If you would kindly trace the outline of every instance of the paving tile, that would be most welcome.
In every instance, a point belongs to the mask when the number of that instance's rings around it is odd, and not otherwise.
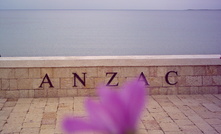
[[[21,127],[26,128],[36,128],[34,127],[40,128],[41,124],[41,122],[29,122],[27,123],[23,123],[23,126]]]
[[[203,132],[199,130],[196,126],[192,125],[191,126],[187,125],[189,126],[182,126],[180,127],[182,131],[186,134],[202,134]]]
[[[213,118],[211,119],[205,119],[206,122],[211,125],[217,125],[221,124],[221,119]]]
[[[54,134],[54,129],[41,129],[40,132],[40,134]]]
[[[148,133],[146,134],[163,134],[165,133],[161,130],[148,130]]]
[[[38,128],[31,127],[33,128],[22,128],[21,132],[19,133],[22,134],[39,134],[40,130],[40,128],[36,127]]]
[[[221,100],[221,94],[214,94],[214,96]]]
[[[220,132],[221,134],[221,124],[217,125],[213,125],[213,126],[219,134]]]
[[[2,134],[7,133],[19,133],[20,132],[22,128],[22,124],[18,123],[20,124],[12,124],[14,125],[10,124],[6,123],[8,124],[5,124],[1,133],[4,133]]]
[[[145,129],[138,129],[137,133],[140,134],[147,134],[147,130]]]
[[[4,107],[14,107],[16,105],[16,101],[7,101],[6,103],[5,101]]]
[[[143,121],[143,123],[146,129],[151,130],[161,130],[161,128],[158,123],[154,120],[150,120],[148,121]]]
[[[163,123],[165,122],[159,124],[163,131],[167,132],[171,132],[172,130],[172,132],[176,131],[180,131],[180,130],[177,124],[172,122],[168,123]]]
[[[184,126],[189,126],[194,125],[193,122],[192,122],[189,120],[188,119],[184,120],[180,119],[182,120],[174,120],[175,122],[179,127]]]
[[[149,102],[143,110],[143,113],[140,119],[138,127],[138,134],[187,134],[191,133],[196,134],[208,133],[214,134],[221,133],[221,113],[220,109],[221,95],[215,94],[208,94],[204,95],[153,95],[149,97]],[[43,134],[45,133],[62,134],[61,128],[61,122],[63,118],[67,115],[72,115],[79,116],[82,118],[87,118],[87,112],[85,111],[84,104],[85,97],[63,97],[59,98],[21,98],[17,100],[15,99],[0,99],[0,133],[27,134]],[[90,132],[88,133],[78,133],[81,134],[100,134],[95,132]]]
[[[213,112],[221,112],[221,107],[219,107],[216,105],[211,103],[209,104],[206,103],[202,105],[204,106],[209,110]]]
[[[25,104],[28,103],[28,104],[32,102],[33,98],[19,98],[17,102],[17,103],[21,103]]]

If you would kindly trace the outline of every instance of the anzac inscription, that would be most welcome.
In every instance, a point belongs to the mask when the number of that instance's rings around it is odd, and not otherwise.
[[[84,86],[86,86],[86,74],[88,73],[84,72],[81,74],[83,74],[83,78],[82,78],[76,73],[72,73],[73,75],[73,87],[78,87],[77,82],[78,81]],[[118,73],[119,72],[108,72],[107,71],[106,76],[111,76],[107,83],[106,82],[106,86],[110,86],[111,87],[120,85],[118,81],[116,84],[113,84],[113,81],[116,77]],[[175,85],[179,82],[173,82],[169,81],[169,75],[172,74],[176,74],[174,75],[178,76],[178,72],[176,71],[170,71],[165,74],[165,80],[167,84],[171,85]],[[52,88],[54,87],[52,81],[51,83],[50,77],[46,74],[43,79],[39,87],[40,88],[42,88],[43,84],[49,84],[49,87]],[[149,84],[146,78],[144,73],[142,72],[141,72],[138,78],[138,81],[142,81],[146,84],[144,85],[149,85]]]

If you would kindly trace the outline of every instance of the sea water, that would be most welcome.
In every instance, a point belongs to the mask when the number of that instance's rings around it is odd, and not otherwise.
[[[158,11],[136,10],[0,10],[0,55],[3,57],[26,56],[97,56],[120,55],[184,55],[207,54],[221,54],[221,11]]]

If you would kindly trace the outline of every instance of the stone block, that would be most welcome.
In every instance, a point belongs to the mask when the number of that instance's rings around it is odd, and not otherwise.
[[[157,67],[157,76],[165,76],[167,72],[167,67]]]
[[[217,66],[217,75],[221,75],[221,66]]]
[[[135,71],[137,75],[138,78],[141,74],[142,72],[146,77],[149,76],[150,76],[150,71],[148,67],[137,67],[136,66]],[[136,77],[135,75],[134,77]]]
[[[190,94],[190,87],[178,87],[178,94],[183,94],[181,95]]]
[[[151,88],[150,86],[149,90],[149,94],[152,95],[159,95],[159,88],[155,88],[153,87]]]
[[[84,88],[95,88],[95,85],[94,78],[86,78],[86,82],[84,83],[86,83]]]
[[[58,90],[60,89],[49,89],[51,88],[47,89],[47,97],[58,97]]]
[[[120,87],[124,85],[125,83],[126,81],[127,83],[127,78],[123,77],[119,77],[118,79],[119,83],[118,86]],[[96,84],[95,86],[97,86]]]
[[[81,75],[83,73],[87,73],[85,68],[81,67],[73,67],[75,68],[70,68],[69,71],[70,72],[69,77],[73,77],[74,76],[73,73],[78,73],[76,74]]]
[[[45,90],[34,90],[34,97],[37,98],[46,97],[47,95],[47,91]]]
[[[39,68],[30,68],[29,71],[29,78],[41,78],[41,69]]]
[[[60,85],[60,78],[52,78],[51,80],[52,84],[54,87],[52,88],[61,88]],[[48,87],[49,87],[49,86],[48,85]]]
[[[29,73],[28,69],[15,69],[15,78],[20,78],[18,79],[23,78],[28,78],[29,77]]]
[[[34,98],[34,90],[28,90],[29,92],[29,98]]]
[[[199,87],[199,90],[200,94],[218,94],[219,90],[218,87],[214,86],[210,86],[206,87]]]
[[[177,82],[176,86],[186,86],[186,76],[178,76],[177,78],[176,76]]]
[[[157,75],[157,67],[149,67],[149,76],[152,77],[156,77]]]
[[[40,72],[41,71],[40,73],[42,74],[40,74],[41,78],[44,78],[47,73],[50,79],[51,78],[53,77],[53,68],[41,68]]]
[[[4,91],[0,90],[0,98],[6,98],[6,91]]]
[[[98,68],[96,67],[87,67],[89,68],[85,68],[85,72],[87,73],[87,78],[97,78],[98,76]]]
[[[28,98],[29,96],[29,90],[19,90],[20,96],[18,97],[24,98]]]
[[[202,86],[202,76],[187,76],[186,79],[186,85],[189,86]]]
[[[206,75],[217,75],[218,74],[217,71],[218,66],[207,66],[206,69]]]
[[[123,73],[125,72],[121,72],[123,71],[121,70],[125,68],[113,67],[98,67],[98,78],[102,78],[106,77],[106,73],[111,72],[117,72],[120,74],[116,74],[120,76],[125,75]]]
[[[74,83],[73,78],[61,78],[61,85],[60,85],[62,89],[72,89],[74,85]],[[78,80],[76,80],[76,85],[77,87],[80,86],[82,87],[82,85],[79,81],[78,83]]]
[[[105,83],[105,79],[103,78],[94,78],[95,86],[95,88],[102,85],[103,85],[107,84]]]
[[[206,66],[195,66],[194,69],[194,75],[202,76],[206,75]]]
[[[180,68],[180,72],[178,74],[182,76],[192,76],[194,73],[194,68],[190,66],[181,66]]]
[[[75,89],[68,89],[67,92],[67,96],[69,97],[73,97],[77,96],[78,92],[77,91],[79,90]]]
[[[163,83],[163,77],[148,77],[147,79],[151,87],[162,87]]]
[[[18,89],[33,89],[33,80],[31,79],[18,79]]]
[[[122,67],[120,70],[120,75],[119,73],[120,77],[138,77],[139,76],[141,72],[138,72],[138,69],[134,67]]]
[[[70,77],[71,74],[70,69],[71,68],[54,68],[53,71],[53,77],[55,78],[59,78]]]
[[[177,95],[178,93],[178,89],[175,87],[168,87],[167,92],[168,95]]]
[[[166,72],[173,71],[177,72],[178,74],[179,75],[180,75],[181,69],[179,66],[168,66],[170,67],[165,67],[167,68],[166,71]]]
[[[33,89],[42,89],[46,88],[46,85],[48,88],[48,84],[44,83],[42,86],[42,88],[40,88],[41,83],[43,79],[33,79]]]
[[[0,78],[15,78],[15,70],[13,69],[0,69]]]
[[[61,90],[58,90],[58,97],[67,97],[67,90],[65,89]]]
[[[188,87],[190,90],[190,94],[199,94],[199,87]]]
[[[20,95],[19,91],[6,91],[6,98],[19,98],[20,96]]]
[[[78,89],[78,96],[90,96],[94,94],[92,90],[90,89]]]
[[[4,90],[9,90],[10,88],[10,80],[8,79],[2,79],[1,82],[2,82],[1,85],[1,89]]]
[[[202,77],[203,79],[203,85],[206,86],[213,85],[213,79],[212,78],[214,77],[210,76],[204,76]]]
[[[168,88],[162,87],[160,87],[158,91],[159,91],[159,95],[167,95],[168,93]]]
[[[221,76],[212,76],[213,81],[213,85],[217,85],[221,86]]]
[[[17,79],[11,79],[9,80],[10,82],[10,90],[14,90],[18,89],[18,84]]]

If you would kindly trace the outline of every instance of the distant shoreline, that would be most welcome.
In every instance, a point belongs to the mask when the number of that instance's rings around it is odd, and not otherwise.
[[[35,11],[42,10],[46,10],[50,11],[57,10],[63,10],[63,11],[67,10],[71,10],[75,11],[74,10],[78,11],[82,10],[80,11],[221,11],[221,9],[183,9],[179,10],[173,9],[174,10],[170,9],[172,10],[166,9],[0,9],[0,11],[14,10],[15,11],[30,10],[34,11],[37,10]]]

